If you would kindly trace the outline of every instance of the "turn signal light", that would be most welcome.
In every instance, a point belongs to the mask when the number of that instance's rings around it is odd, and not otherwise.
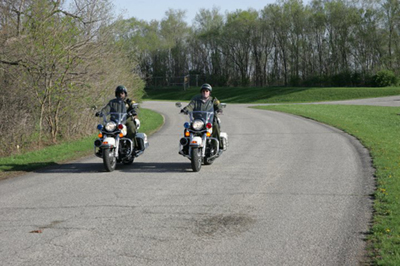
[[[211,133],[210,132],[206,132],[206,136],[209,137],[211,136]]]
[[[99,133],[98,136],[98,138],[102,138],[103,137],[102,133]]]
[[[190,137],[190,132],[186,131],[185,133],[185,137]]]
[[[119,137],[122,138],[124,136],[123,133],[119,133]]]

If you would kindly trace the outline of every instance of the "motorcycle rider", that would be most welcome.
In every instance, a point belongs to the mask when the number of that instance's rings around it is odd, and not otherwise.
[[[115,96],[116,98],[109,101],[108,104],[95,114],[97,116],[101,116],[111,112],[128,113],[128,116],[126,120],[127,133],[126,137],[131,139],[134,143],[135,147],[139,147],[135,137],[137,132],[136,122],[137,114],[137,109],[134,105],[136,102],[126,97],[128,96],[127,89],[122,85],[118,85],[115,90]]]
[[[220,127],[219,122],[217,116],[218,113],[222,113],[222,107],[220,101],[215,97],[211,97],[212,87],[210,84],[206,83],[201,86],[200,91],[201,94],[193,97],[189,104],[185,107],[181,109],[181,112],[186,114],[190,111],[206,111],[212,108],[213,106],[215,115],[214,116],[213,127],[213,131],[212,136],[218,139],[219,143],[219,149],[223,149],[222,143],[220,139]]]

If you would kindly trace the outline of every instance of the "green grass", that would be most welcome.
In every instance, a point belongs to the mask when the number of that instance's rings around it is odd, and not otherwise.
[[[396,95],[400,95],[400,87],[370,88],[317,88],[287,87],[247,88],[214,87],[212,95],[218,98],[220,101],[230,103],[291,103],[327,101],[380,97]],[[199,93],[199,88],[192,87],[186,90],[179,88],[147,89],[144,100],[186,101],[189,101],[194,95]]]
[[[370,152],[376,172],[377,188],[375,194],[374,209],[375,209],[373,226],[368,239],[371,241],[370,250],[375,265],[400,265],[400,204],[399,200],[400,194],[400,140],[399,136],[400,128],[400,107],[355,106],[335,105],[276,105],[274,106],[259,106],[260,109],[273,110],[285,112],[303,116],[328,124],[340,129],[358,138],[361,142]]]
[[[4,178],[28,171],[32,171],[44,167],[57,164],[89,155],[93,152],[93,143],[97,136],[96,124],[94,121],[93,130],[94,135],[78,141],[68,142],[57,145],[47,147],[40,150],[24,153],[24,154],[0,158],[0,179]],[[139,118],[141,122],[141,127],[139,131],[150,135],[160,128],[163,123],[163,117],[159,114],[153,111],[145,109],[140,109]]]

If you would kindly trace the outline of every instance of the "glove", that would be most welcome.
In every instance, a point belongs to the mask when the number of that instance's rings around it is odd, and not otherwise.
[[[128,116],[136,116],[137,114],[132,110],[127,112]]]
[[[96,111],[95,116],[97,117],[101,116],[100,117],[102,116],[101,112],[97,112]]]
[[[187,115],[188,113],[188,111],[183,109],[181,109],[180,113],[183,113]]]

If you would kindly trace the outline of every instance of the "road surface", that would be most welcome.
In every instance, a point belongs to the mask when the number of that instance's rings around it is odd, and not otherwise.
[[[365,238],[372,213],[373,171],[368,152],[353,138],[334,128],[292,115],[248,108],[244,105],[228,105],[221,117],[223,130],[229,134],[229,149],[210,166],[203,166],[199,173],[192,172],[189,160],[178,154],[178,144],[186,117],[170,102],[145,102],[142,107],[153,109],[164,115],[166,123],[161,130],[149,138],[150,146],[131,166],[118,165],[116,171],[109,173],[104,171],[101,159],[95,156],[0,182],[0,265],[356,265],[364,258]]]

